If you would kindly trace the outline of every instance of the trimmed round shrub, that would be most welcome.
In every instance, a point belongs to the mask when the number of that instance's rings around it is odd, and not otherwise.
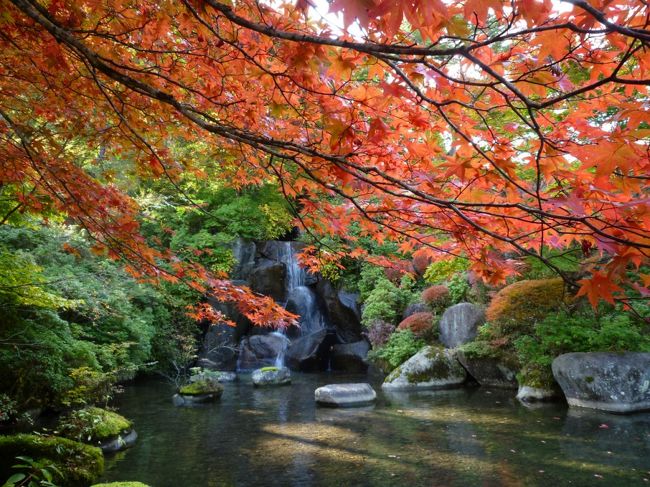
[[[441,310],[450,304],[450,293],[448,288],[443,285],[433,285],[424,290],[421,295],[423,301],[431,308],[437,310]]]
[[[56,484],[68,487],[85,487],[89,485],[101,475],[104,469],[104,459],[101,449],[75,441],[55,436],[45,436],[25,434],[7,436],[0,436],[0,478],[8,478],[17,471],[10,468],[17,463],[16,456],[25,456],[39,462],[53,464],[61,473],[64,479],[60,479]]]
[[[542,320],[548,313],[558,310],[567,300],[565,293],[564,283],[562,279],[527,280],[516,282],[500,290],[491,301],[486,311],[487,320],[492,324],[509,326],[526,327]]]
[[[432,313],[428,312],[421,312],[419,313],[415,313],[402,321],[398,326],[398,330],[410,330],[416,337],[421,337],[432,330],[434,317]]]

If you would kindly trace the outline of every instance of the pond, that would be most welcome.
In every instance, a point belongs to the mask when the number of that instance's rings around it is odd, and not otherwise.
[[[255,486],[492,486],[623,486],[650,485],[650,413],[621,416],[582,410],[570,410],[564,405],[548,405],[531,409],[516,402],[513,392],[478,388],[410,393],[380,393],[380,382],[371,381],[379,396],[375,407],[355,409],[330,409],[315,406],[313,389],[328,383],[368,381],[368,377],[330,374],[293,374],[293,385],[279,388],[255,389],[246,375],[237,383],[227,384],[221,402],[181,409],[172,405],[173,387],[163,382],[148,381],[128,386],[115,403],[121,413],[135,422],[139,437],[135,447],[108,458],[104,481],[139,480],[154,487]]]

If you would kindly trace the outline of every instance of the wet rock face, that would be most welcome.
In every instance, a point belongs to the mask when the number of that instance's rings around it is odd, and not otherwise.
[[[318,368],[319,359],[318,354],[320,348],[327,334],[327,330],[323,329],[312,333],[292,340],[285,356],[286,365],[295,370],[300,370]]]
[[[255,335],[250,337],[246,337],[241,341],[240,348],[239,362],[238,364],[240,369],[248,370],[268,366],[274,365],[277,359],[284,354],[289,345],[289,340],[283,335],[276,333],[272,333],[265,335]]]
[[[617,353],[594,352],[590,353],[572,353],[561,355],[554,360],[552,365],[553,375],[563,391],[570,406],[583,407],[618,413],[627,413],[646,410],[650,410],[650,353],[635,352]]]
[[[344,343],[358,342],[361,338],[362,327],[361,326],[361,312],[358,303],[358,295],[335,289],[329,281],[321,280],[316,286],[316,293],[320,298],[324,305],[325,311],[329,324],[335,328],[339,340]]]
[[[261,259],[253,269],[249,277],[250,286],[252,290],[261,294],[271,297],[277,301],[283,301],[286,297],[286,288],[285,284],[286,274],[286,266],[282,262],[266,259]]]
[[[467,372],[458,361],[454,350],[432,347],[428,345],[401,365],[390,374],[382,385],[382,389],[388,390],[401,391],[455,388],[463,384],[467,378]]]
[[[469,356],[461,350],[458,350],[457,355],[458,360],[467,371],[481,386],[511,389],[518,389],[518,383],[516,379],[517,370],[511,365],[499,359],[490,357],[479,357]]]
[[[232,371],[236,369],[238,355],[237,344],[235,337],[236,328],[223,324],[221,325],[214,325],[209,328],[205,335],[199,357],[202,366],[217,370]]]
[[[459,303],[447,309],[441,318],[439,325],[440,335],[439,339],[447,348],[454,348],[471,341],[476,337],[478,331],[478,327],[485,323],[485,315],[483,309],[471,303]]]
[[[253,385],[257,387],[268,386],[278,386],[291,384],[291,375],[289,369],[285,367],[277,368],[279,367],[266,367],[268,368],[263,368],[253,371],[252,378]]]
[[[348,372],[365,372],[368,368],[367,355],[370,349],[369,343],[365,340],[361,340],[356,342],[344,344],[339,344],[333,345],[331,365],[333,370],[340,370]]]
[[[355,407],[373,404],[376,399],[376,393],[372,387],[366,383],[350,383],[348,384],[332,384],[321,387],[315,390],[315,401],[320,405],[331,407]]]

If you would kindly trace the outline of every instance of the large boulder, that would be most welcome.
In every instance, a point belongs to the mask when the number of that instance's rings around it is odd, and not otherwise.
[[[317,331],[292,340],[285,356],[285,361],[288,366],[294,370],[317,369],[319,366],[321,357],[319,355],[320,348],[327,334],[327,329],[322,329]]]
[[[278,359],[282,359],[290,343],[288,337],[276,332],[263,335],[256,335],[244,338],[240,344],[240,351],[238,364],[240,369],[249,370],[274,365]]]
[[[227,370],[232,371],[236,369],[238,354],[238,346],[235,337],[236,328],[223,324],[211,325],[204,337],[199,356],[199,360],[201,360],[201,366],[218,370]]]
[[[285,367],[266,367],[256,370],[252,374],[252,379],[253,385],[257,387],[266,386],[276,386],[287,385],[291,383],[291,375],[289,369]]]
[[[498,357],[480,356],[468,353],[462,349],[458,349],[457,356],[459,361],[467,371],[481,386],[511,389],[518,389],[518,383],[516,378],[517,368],[506,360]]]
[[[370,349],[369,343],[365,340],[361,340],[353,343],[339,344],[333,345],[331,365],[332,369],[337,370],[341,370],[349,372],[363,372],[367,371],[368,367],[367,355]]]
[[[358,295],[335,289],[329,281],[321,280],[316,284],[316,292],[324,305],[327,322],[335,328],[339,339],[342,343],[350,343],[360,340],[362,331],[361,322],[361,312],[358,301]]]
[[[456,357],[456,351],[428,346],[421,350],[393,371],[386,379],[381,388],[387,390],[400,390],[404,391],[417,390],[455,388],[461,385],[467,380],[467,373]]]
[[[345,384],[331,384],[315,389],[315,400],[320,405],[332,407],[355,407],[373,404],[376,399],[376,393],[372,387],[366,383],[349,383]]]
[[[634,352],[617,353],[599,352],[590,353],[570,353],[561,355],[552,362],[553,375],[563,391],[570,406],[577,406],[618,413],[627,413],[645,410],[650,410],[650,353]]]
[[[448,308],[443,314],[440,320],[439,326],[440,334],[439,341],[449,348],[454,348],[471,341],[476,337],[479,326],[485,323],[485,315],[483,309],[471,303],[460,303]]]
[[[284,301],[286,298],[286,286],[285,282],[287,270],[285,264],[274,260],[266,259],[260,259],[257,264],[252,270],[249,277],[250,286],[252,290],[261,294],[271,297],[277,301]]]

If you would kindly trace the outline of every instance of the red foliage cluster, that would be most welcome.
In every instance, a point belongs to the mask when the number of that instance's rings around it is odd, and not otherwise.
[[[427,268],[431,263],[433,258],[430,252],[425,251],[423,248],[414,252],[412,259],[412,265],[414,270],[418,275],[423,276]]]
[[[431,329],[433,325],[433,314],[429,312],[419,312],[412,315],[403,320],[398,326],[398,330],[405,330],[407,329],[411,331],[417,336],[421,336]]]
[[[449,291],[447,287],[443,285],[433,285],[423,291],[421,295],[423,301],[427,304],[433,307],[447,304],[449,297]]]

